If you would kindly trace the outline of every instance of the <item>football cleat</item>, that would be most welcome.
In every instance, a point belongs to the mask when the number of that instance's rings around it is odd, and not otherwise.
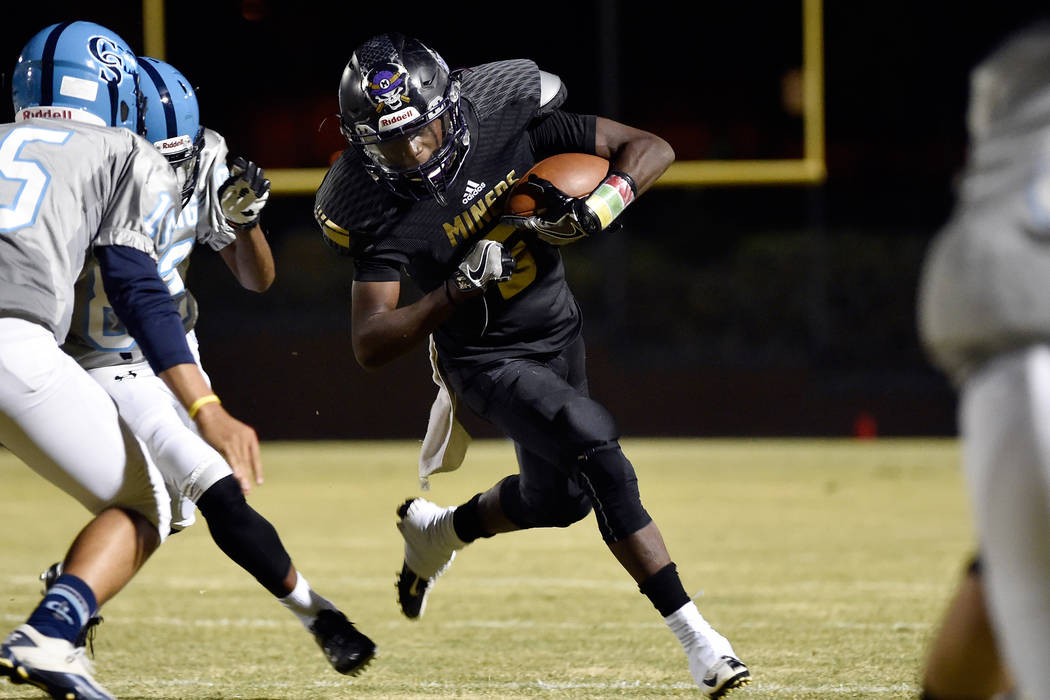
[[[425,610],[427,598],[437,578],[446,570],[455,557],[457,546],[465,546],[455,537],[450,517],[455,507],[443,508],[422,498],[407,499],[397,510],[399,520],[397,526],[405,541],[404,562],[396,584],[399,605],[404,615],[411,619],[418,619]]]
[[[0,676],[6,676],[15,684],[31,684],[45,691],[53,700],[116,700],[113,696],[94,680],[90,661],[86,657],[83,647],[76,647],[64,639],[45,636],[27,623],[16,628],[0,645]]]
[[[335,670],[342,674],[355,676],[362,672],[374,657],[377,649],[375,643],[365,635],[356,629],[343,613],[337,610],[327,609],[320,612],[310,629],[326,658]]]
[[[708,668],[702,678],[697,681],[700,688],[707,697],[714,699],[723,698],[734,690],[742,687],[750,683],[750,672],[745,664],[733,656],[725,655]],[[689,666],[693,666],[691,657]]]
[[[93,644],[98,625],[102,623],[104,619],[101,615],[96,615],[89,618],[79,634],[75,642],[75,646],[80,647],[88,647],[92,656],[94,656],[94,651]],[[39,578],[43,583],[42,595],[46,595],[48,589],[52,587],[63,572],[63,566],[62,562],[54,562],[47,570],[40,574]]]

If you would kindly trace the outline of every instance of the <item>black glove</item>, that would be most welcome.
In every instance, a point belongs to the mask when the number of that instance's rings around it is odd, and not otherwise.
[[[270,180],[266,179],[263,169],[242,157],[236,157],[230,169],[230,176],[220,187],[218,191],[221,209],[228,222],[239,228],[251,228],[258,222],[261,211],[266,205],[271,185]]]
[[[508,250],[497,240],[483,239],[478,241],[466,256],[448,280],[461,296],[474,296],[485,289],[491,282],[501,282],[509,279],[515,267],[515,261]]]
[[[508,224],[518,229],[534,232],[538,238],[552,245],[559,246],[575,242],[586,236],[601,232],[601,223],[597,216],[585,203],[586,197],[578,198],[567,195],[547,180],[532,174],[519,186],[531,190],[529,193],[538,204],[537,209],[542,205],[542,212],[531,216],[507,215],[501,218],[501,223]]]

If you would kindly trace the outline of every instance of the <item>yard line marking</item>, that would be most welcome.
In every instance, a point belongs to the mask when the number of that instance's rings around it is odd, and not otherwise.
[[[548,681],[541,678],[527,681],[482,681],[440,682],[430,681],[413,684],[420,689],[434,691],[506,691],[535,689],[553,691],[580,690],[614,690],[635,689],[666,692],[695,689],[695,685],[687,682],[661,683],[640,680],[602,681]],[[865,697],[883,695],[915,694],[919,686],[905,683],[890,685],[853,685],[849,684],[823,685],[794,685],[754,682],[750,686],[750,690],[781,695],[800,694],[808,695],[857,696]],[[183,679],[153,679],[139,678],[134,683],[109,681],[107,685],[113,688],[132,689],[143,685],[194,688],[212,688],[218,685],[211,681]],[[334,688],[350,687],[354,682],[350,680],[316,680],[305,684],[300,681],[260,680],[252,681],[253,688],[283,689],[295,687]]]
[[[489,629],[523,629],[602,630],[662,630],[666,627],[662,621],[633,621],[599,622],[543,621],[510,618],[506,619],[477,619],[453,620],[432,623],[435,628],[458,629],[468,628]],[[157,616],[123,616],[115,619],[109,624],[124,625],[147,625],[206,628],[259,628],[296,627],[295,619],[278,616],[272,618],[244,617],[240,618],[192,618]],[[836,620],[832,621],[816,621],[804,626],[809,629],[828,629],[894,631],[928,631],[933,623],[925,622],[888,621],[883,623],[855,622]],[[743,621],[733,626],[742,629],[783,629],[787,622]],[[387,628],[414,628],[415,622],[397,619],[378,624]],[[0,614],[0,620],[12,623],[24,622],[25,614]]]

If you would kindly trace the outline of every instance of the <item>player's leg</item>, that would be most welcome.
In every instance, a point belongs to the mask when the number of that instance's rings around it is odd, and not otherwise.
[[[295,568],[274,526],[249,505],[231,469],[223,457],[200,437],[193,422],[163,381],[154,375],[147,364],[91,370],[92,375],[116,401],[122,416],[146,445],[158,468],[180,494],[194,503],[206,520],[213,542],[232,560],[243,568],[295,615],[316,640],[328,660],[340,673],[357,674],[374,655],[375,644],[359,632],[334,604],[314,591],[306,579]],[[182,514],[183,524],[189,520]]]
[[[88,665],[72,644],[89,618],[127,583],[167,531],[167,515],[162,503],[159,484],[151,478],[145,459],[130,432],[123,429],[111,400],[71,359],[59,350],[52,335],[40,326],[15,319],[0,319],[0,441],[35,471],[70,494],[97,516],[76,537],[65,559],[70,565],[27,620],[7,637],[0,648],[0,672],[16,682],[29,682],[55,693],[72,693],[71,697],[104,698],[112,697],[94,681]]]
[[[452,530],[461,542],[514,529],[565,525],[583,517],[593,505],[600,532],[610,549],[655,606],[684,646],[696,683],[710,696],[717,697],[747,682],[750,673],[736,657],[729,642],[711,628],[688,597],[657,527],[641,504],[634,468],[620,449],[616,424],[607,410],[587,395],[583,342],[579,342],[549,362],[512,361],[465,381],[454,375],[449,377],[458,394],[471,408],[497,426],[519,446],[519,472],[451,512]],[[542,488],[555,473],[577,485],[576,491]]]
[[[1012,684],[999,654],[984,600],[979,558],[975,557],[966,568],[962,579],[929,646],[922,678],[922,700],[965,700],[971,698],[990,698],[1011,689]]]
[[[1050,697],[1050,668],[1045,661],[1050,645],[1050,470],[1050,350],[1040,346],[994,360],[963,387],[960,408],[964,444],[963,461],[980,541],[986,600],[1000,650],[1022,694],[1029,697]]]

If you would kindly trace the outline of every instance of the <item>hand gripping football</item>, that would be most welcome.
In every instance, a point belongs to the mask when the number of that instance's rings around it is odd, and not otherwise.
[[[523,185],[532,173],[546,180],[570,197],[582,197],[590,194],[606,177],[610,166],[609,161],[598,156],[581,153],[564,153],[549,157],[535,164],[515,185],[511,192],[505,214],[519,216],[530,216],[543,213],[544,203],[536,198],[537,190]]]

